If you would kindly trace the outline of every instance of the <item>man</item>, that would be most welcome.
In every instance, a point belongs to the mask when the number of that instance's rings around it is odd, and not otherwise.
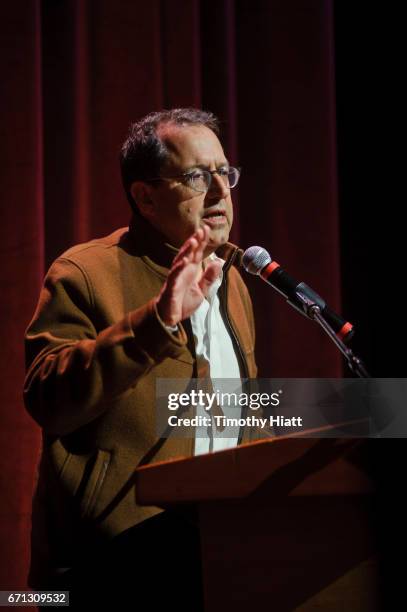
[[[26,333],[27,374],[24,393],[27,410],[43,429],[43,449],[33,510],[32,549],[30,585],[36,588],[78,587],[112,580],[111,593],[120,582],[120,576],[132,561],[138,594],[151,575],[173,589],[174,582],[164,575],[178,563],[184,592],[198,593],[200,586],[194,583],[193,559],[199,564],[199,541],[189,521],[155,507],[137,506],[132,476],[137,465],[229,446],[227,438],[211,446],[193,438],[159,437],[155,430],[155,382],[157,378],[194,378],[206,371],[213,377],[255,377],[253,316],[250,299],[236,267],[242,252],[228,242],[233,216],[230,189],[238,183],[239,171],[229,165],[217,136],[217,120],[212,114],[194,109],[177,109],[151,114],[132,126],[121,153],[122,182],[134,213],[130,227],[118,230],[110,236],[71,248],[54,262],[46,277],[35,315]],[[187,598],[182,601],[178,592],[176,606],[188,608]],[[156,588],[152,602],[162,602]]]

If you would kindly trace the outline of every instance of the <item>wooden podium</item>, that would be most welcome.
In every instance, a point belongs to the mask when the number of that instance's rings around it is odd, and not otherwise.
[[[375,535],[371,520],[371,510],[374,488],[365,468],[365,441],[357,439],[313,438],[286,436],[249,443],[232,449],[194,457],[177,459],[141,467],[137,471],[137,498],[139,503],[167,508],[185,504],[193,504],[198,507],[201,533],[205,608],[207,612],[242,611],[305,612],[373,612],[380,609],[379,604]]]

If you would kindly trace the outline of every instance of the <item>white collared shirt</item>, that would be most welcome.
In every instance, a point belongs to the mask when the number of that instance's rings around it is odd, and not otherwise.
[[[197,356],[206,360],[209,364],[210,377],[212,381],[216,379],[233,379],[240,383],[240,368],[231,337],[224,323],[220,310],[220,303],[218,295],[218,291],[223,279],[223,270],[211,286],[207,297],[191,317],[191,323],[195,341],[195,349]],[[194,455],[196,455],[237,446],[239,427],[229,428],[222,432],[218,432],[212,418],[212,426],[208,428],[196,428],[195,447]],[[241,411],[234,406],[228,407],[222,406],[222,410],[225,416],[240,417]],[[203,406],[198,406],[196,414],[208,417],[208,413]],[[222,391],[220,382],[213,383],[214,391]],[[222,268],[225,262],[213,253],[209,258],[222,262]]]

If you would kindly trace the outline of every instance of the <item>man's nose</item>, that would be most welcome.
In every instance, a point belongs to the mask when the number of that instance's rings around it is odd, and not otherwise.
[[[211,184],[206,195],[207,197],[212,198],[226,198],[229,193],[230,189],[226,185],[224,180],[218,173],[214,173],[210,176],[212,177]]]

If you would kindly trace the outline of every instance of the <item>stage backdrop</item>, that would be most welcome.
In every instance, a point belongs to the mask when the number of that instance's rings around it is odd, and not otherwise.
[[[292,275],[314,287],[334,309],[359,325],[359,338],[369,338],[369,321],[355,320],[365,291],[349,281],[354,255],[363,257],[362,236],[353,236],[347,224],[344,241],[342,210],[350,207],[348,200],[338,203],[338,178],[336,90],[335,23],[332,0],[257,0],[253,1],[213,0],[139,0],[29,0],[2,4],[2,52],[0,56],[3,90],[1,100],[1,224],[2,264],[1,337],[2,357],[1,420],[1,589],[24,588],[29,555],[28,542],[30,506],[41,432],[24,412],[22,398],[24,371],[23,335],[35,308],[42,279],[53,258],[72,245],[129,224],[129,209],[120,183],[118,153],[130,122],[153,110],[192,105],[213,111],[221,118],[224,146],[232,163],[243,167],[240,186],[234,191],[236,216],[232,239],[245,248],[253,244],[263,245]],[[253,297],[257,324],[257,355],[261,376],[341,376],[343,365],[334,347],[315,324],[300,316],[258,278],[246,278]],[[365,357],[373,363],[373,346],[365,344]],[[342,108],[346,101],[346,83],[342,72]],[[347,288],[345,307],[341,297],[342,285]],[[345,158],[348,142],[345,138],[341,155]]]

